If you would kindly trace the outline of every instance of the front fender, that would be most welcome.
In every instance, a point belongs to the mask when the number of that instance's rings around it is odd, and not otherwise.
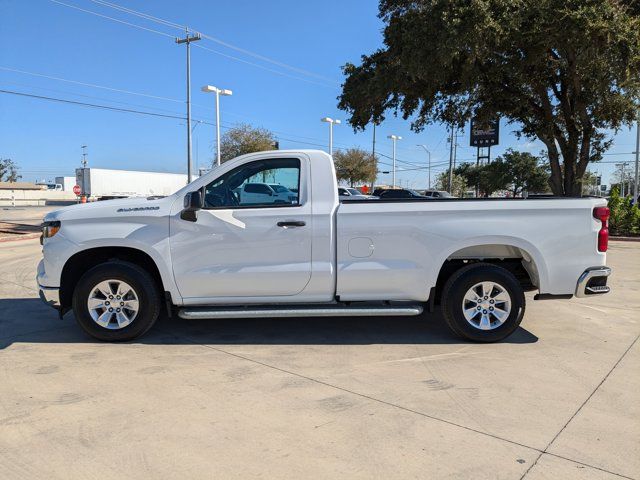
[[[103,247],[114,248],[123,247],[138,250],[148,255],[154,262],[158,270],[165,290],[170,292],[174,302],[181,303],[181,298],[177,289],[172,273],[171,259],[168,236],[169,232],[168,219],[165,215],[160,217],[130,218],[119,218],[111,220],[97,219],[77,221],[69,220],[62,223],[62,228],[56,236],[46,240],[43,249],[45,274],[43,278],[44,286],[59,287],[62,273],[64,266],[71,257],[81,252]]]

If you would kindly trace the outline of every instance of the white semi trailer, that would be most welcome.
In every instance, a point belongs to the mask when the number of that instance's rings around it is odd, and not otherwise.
[[[167,196],[173,194],[187,184],[187,175],[181,174],[107,169],[89,167],[76,169],[76,184],[80,186],[82,194],[93,200],[101,200],[117,198],[132,197]]]
[[[74,187],[76,183],[76,178],[73,176],[56,176],[55,179],[55,185],[61,185],[63,191],[68,192],[72,192]]]

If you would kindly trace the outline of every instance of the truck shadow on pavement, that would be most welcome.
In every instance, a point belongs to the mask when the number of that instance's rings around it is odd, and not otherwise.
[[[229,345],[234,344],[267,345],[341,345],[394,344],[456,344],[468,342],[452,335],[439,312],[430,313],[414,317],[360,317],[304,318],[227,319],[205,320],[184,320],[177,317],[169,318],[163,316],[146,335],[129,343],[170,345],[197,344]],[[2,298],[0,302],[0,350],[16,343],[100,343],[84,333],[76,323],[71,311],[60,320],[56,313],[37,298]],[[522,327],[501,343],[524,344],[537,342],[538,337]]]

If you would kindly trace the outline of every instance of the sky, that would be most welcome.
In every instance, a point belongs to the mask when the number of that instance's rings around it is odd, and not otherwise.
[[[344,122],[334,127],[334,148],[372,147],[372,129],[356,133],[345,121],[346,115],[336,107],[343,78],[340,67],[382,47],[382,23],[377,17],[377,2],[370,0],[324,1],[274,0],[268,2],[244,0],[228,1],[192,0],[188,2],[125,0],[0,0],[0,90],[16,93],[0,93],[0,158],[12,158],[18,165],[25,182],[72,174],[81,165],[82,145],[86,145],[89,166],[120,169],[186,173],[185,45],[176,45],[173,38],[184,35],[184,25],[207,36],[191,46],[191,71],[194,168],[211,166],[215,144],[214,96],[200,91],[205,84],[233,90],[232,97],[221,97],[221,132],[242,122],[274,131],[282,148],[328,148],[328,125],[319,119],[328,116]],[[379,171],[390,171],[392,149],[390,133],[403,137],[397,144],[397,183],[413,188],[428,187],[427,153],[418,144],[424,144],[431,152],[432,180],[448,166],[449,150],[446,127],[435,124],[418,133],[410,131],[410,122],[390,115],[376,130],[376,152],[380,154]],[[604,161],[591,167],[608,184],[616,162],[627,162],[632,169],[636,128],[619,131]],[[502,120],[500,145],[491,149],[492,159],[510,147],[538,154],[544,148],[540,142],[516,138],[514,128]],[[469,146],[469,127],[458,134],[457,162],[475,161],[476,148]],[[152,115],[97,108],[30,97],[23,94],[146,112]],[[377,183],[390,183],[391,175],[380,172]]]

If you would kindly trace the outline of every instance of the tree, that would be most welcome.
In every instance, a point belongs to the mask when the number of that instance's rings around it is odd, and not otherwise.
[[[15,182],[21,178],[21,175],[18,175],[18,167],[16,163],[12,160],[7,158],[8,159],[0,159],[0,181]]]
[[[346,150],[334,153],[333,157],[338,180],[344,180],[349,182],[350,186],[360,182],[371,183],[375,181],[377,174],[377,158],[371,153],[360,148],[350,148]]]
[[[379,16],[385,22],[384,47],[362,58],[359,65],[348,63],[342,68],[346,76],[338,106],[350,114],[349,122],[356,129],[364,129],[369,122],[381,123],[389,108],[407,119],[413,115],[412,130],[419,131],[432,122],[462,125],[474,115],[481,123],[500,116],[516,125],[516,134],[530,139],[538,138],[545,144],[551,170],[549,183],[555,195],[580,195],[580,182],[590,162],[598,161],[611,142],[607,134],[633,122],[640,102],[640,2],[613,0],[445,0],[380,0]]]
[[[541,159],[528,152],[521,152],[508,149],[505,154],[499,157],[487,167],[493,167],[502,172],[503,178],[506,181],[505,188],[509,190],[514,197],[521,195],[524,191],[531,192],[541,192],[545,191],[548,185],[549,174],[544,166],[539,166]]]
[[[239,126],[232,128],[223,134],[221,140],[221,162],[225,162],[238,156],[250,153],[271,150],[275,150],[276,138],[272,132],[263,128],[257,128],[247,124],[240,124]]]
[[[488,197],[495,192],[501,190],[505,190],[509,183],[503,163],[494,162],[486,165],[474,165],[470,163],[465,163],[457,167],[453,173],[465,178],[467,185],[477,188],[479,196]]]
[[[454,172],[452,178],[452,189],[450,193],[454,196],[458,197],[463,198],[468,188],[467,182],[464,176],[463,176]],[[436,189],[448,191],[449,171],[448,169],[442,172],[437,176],[435,184]]]

